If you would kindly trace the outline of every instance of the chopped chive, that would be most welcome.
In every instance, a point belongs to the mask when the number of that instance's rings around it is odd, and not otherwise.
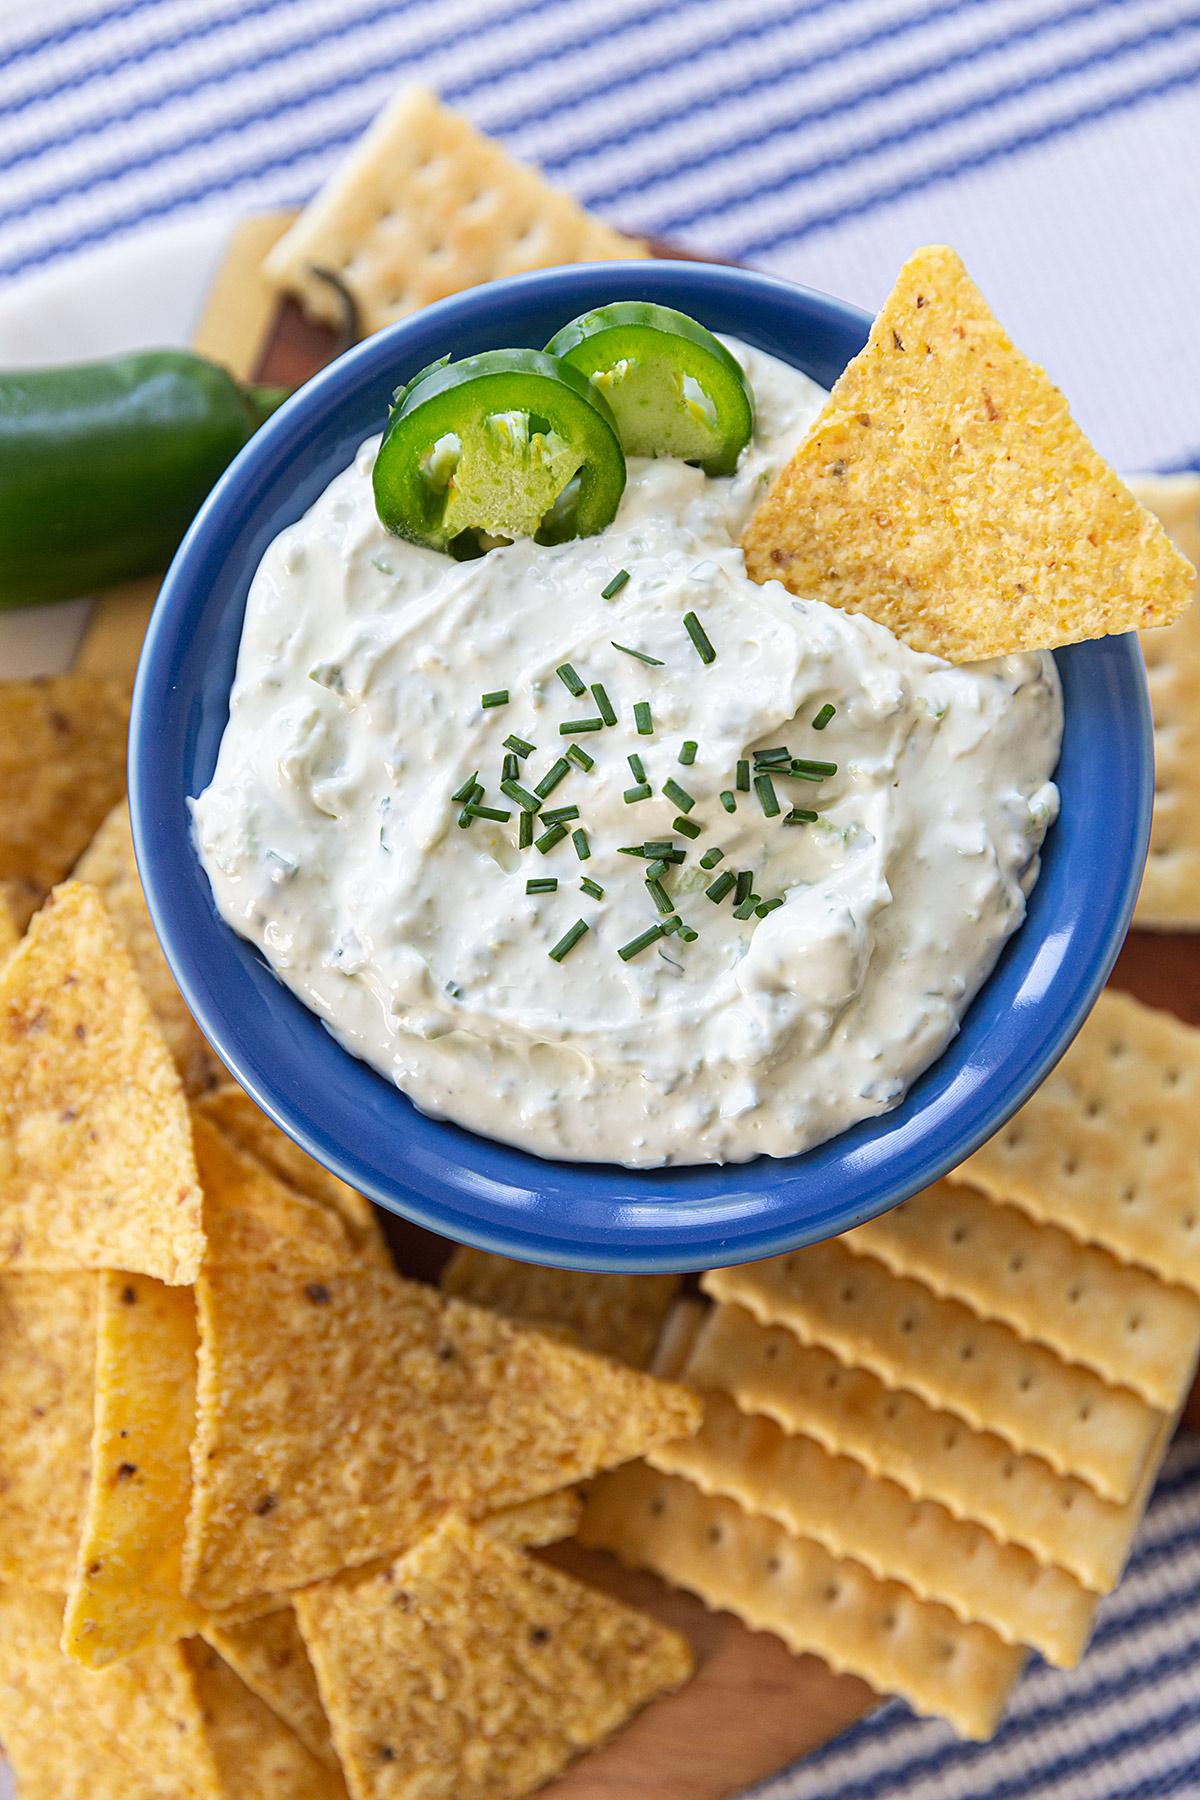
[[[737,791],[750,792],[750,764],[748,759],[741,759],[737,761],[736,780]]]
[[[694,646],[702,661],[707,665],[715,661],[716,652],[694,611],[684,615],[683,623]]]
[[[651,797],[652,789],[649,783],[642,782],[625,790],[623,796],[624,802],[629,805]]]
[[[671,865],[665,858],[659,858],[650,864],[646,872],[646,879],[658,880],[669,871]]]
[[[786,762],[790,760],[790,751],[788,746],[782,745],[753,752],[754,760],[758,763]]]
[[[698,932],[684,924],[681,923],[678,930],[678,935],[682,938],[684,942],[694,942],[698,937]]]
[[[630,579],[629,571],[621,568],[601,591],[601,597],[605,599],[611,599],[625,586]]]
[[[564,807],[544,812],[542,816],[542,823],[546,826],[578,819],[580,815],[578,806],[574,805]]]
[[[740,920],[744,920],[754,914],[759,904],[758,897],[751,892],[741,904],[735,904],[734,917]]]
[[[586,832],[582,827],[572,832],[572,840],[573,846],[580,861],[588,861],[591,856],[590,846]]]
[[[748,898],[752,891],[753,885],[753,872],[749,870],[739,870],[736,875],[736,883],[735,904],[740,905]]]
[[[508,822],[512,816],[512,812],[471,803],[463,808],[463,815],[473,818],[482,818],[497,822]]]
[[[720,903],[735,888],[736,878],[732,872],[727,870],[721,873],[705,890],[706,897],[715,903]]]
[[[705,828],[702,824],[688,819],[684,816],[680,815],[673,820],[673,828],[688,838],[693,840],[701,834]]]
[[[781,897],[776,897],[769,900],[759,903],[755,909],[758,917],[764,917],[774,910],[782,906],[784,902]]]
[[[526,757],[534,751],[535,746],[514,733],[509,735],[504,741],[504,748],[521,757]]]
[[[724,789],[720,794],[720,801],[727,813],[731,814],[736,811],[736,798],[733,792]]]
[[[466,803],[471,796],[477,781],[478,771],[476,771],[455,790],[450,797],[452,802],[459,803]]]
[[[654,727],[650,703],[646,701],[640,701],[634,704],[634,716],[636,728],[638,735],[653,735]]]
[[[826,779],[825,775],[816,772],[812,767],[806,765],[802,762],[796,761],[784,769],[778,772],[790,778],[800,779],[819,784]]]
[[[560,735],[567,736],[593,732],[604,728],[604,720],[598,717],[560,723],[559,729]]]
[[[639,755],[632,753],[627,758],[634,780],[642,784],[647,779],[643,762]]]
[[[756,774],[754,781],[754,788],[765,816],[774,817],[780,813],[780,806],[769,772]]]
[[[678,755],[678,763],[687,766],[693,765],[699,744],[694,740],[685,740],[681,745]]]
[[[556,673],[574,697],[580,697],[585,691],[585,685],[569,662],[557,667]]]
[[[571,766],[564,758],[559,758],[535,786],[534,793],[544,800],[558,783],[570,772]]]
[[[613,647],[635,658],[644,664],[651,666],[664,666],[662,659],[655,658],[632,647],[621,644],[614,641],[610,641]]]
[[[515,754],[509,753],[504,756],[502,771],[502,780],[516,780],[520,773],[520,760]]]
[[[682,921],[677,914],[673,913],[668,917],[661,919],[664,935],[670,936],[681,930]]]
[[[661,924],[656,924],[625,945],[619,948],[618,955],[624,961],[628,961],[639,954],[665,934]]]
[[[558,887],[557,878],[538,878],[527,880],[525,891],[527,895],[556,892]]]
[[[599,884],[589,877],[583,877],[580,882],[581,889],[593,898],[599,899],[604,897],[604,889]]]
[[[509,691],[505,689],[484,693],[481,697],[481,704],[484,709],[490,709],[509,704]]]
[[[674,853],[676,848],[673,840],[647,840],[641,848],[648,857],[665,857]],[[682,852],[679,859],[682,860]]]
[[[725,854],[722,848],[715,846],[706,851],[700,859],[700,867],[707,870],[716,867],[723,859]]]
[[[579,918],[548,953],[551,959],[561,963],[578,942],[590,929],[586,921]]]
[[[543,855],[547,854],[567,836],[567,827],[562,824],[555,824],[534,840],[534,847]]]
[[[528,810],[524,810],[520,813],[518,847],[525,850],[532,845],[534,836],[535,816],[533,812]]]
[[[590,772],[595,766],[594,759],[578,745],[570,745],[565,752],[569,761],[585,772]]]
[[[659,912],[665,914],[672,912],[673,908],[673,903],[658,880],[648,876],[646,880],[646,886],[651,898]]]
[[[639,857],[644,857],[648,854],[646,846],[640,844],[622,847],[619,847],[618,853]]]
[[[506,779],[500,784],[502,793],[514,801],[523,809],[532,814],[539,812],[542,802],[541,798],[527,789],[514,779]]]
[[[797,758],[791,760],[791,769],[793,773],[820,778],[830,778],[838,772],[838,766],[836,762]]]
[[[827,703],[822,707],[812,721],[812,729],[820,731],[825,729],[836,713],[836,709],[834,705]]]
[[[605,689],[602,683],[593,683],[590,688],[598,710],[605,725],[614,726],[617,721],[617,716]]]
[[[690,813],[695,804],[694,798],[689,794],[671,777],[663,785],[663,795],[683,812]]]
[[[785,817],[783,821],[784,825],[797,825],[814,822],[818,819],[819,815],[816,811],[794,807]]]
[[[471,825],[473,821],[473,817],[465,808],[459,813],[457,822],[460,829],[468,829]]]

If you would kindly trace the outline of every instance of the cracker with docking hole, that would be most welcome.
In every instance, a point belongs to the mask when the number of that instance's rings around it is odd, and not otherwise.
[[[533,1265],[462,1245],[454,1251],[441,1277],[442,1291],[532,1325],[546,1321],[568,1326],[583,1347],[642,1368],[650,1362],[664,1320],[679,1287],[681,1276],[669,1274],[592,1273]]]
[[[1141,638],[1154,718],[1155,792],[1149,852],[1134,919],[1135,926],[1145,929],[1186,930],[1200,929],[1200,581],[1193,604],[1172,626],[1149,632]],[[1133,477],[1129,484],[1140,501],[1157,515],[1179,549],[1200,568],[1200,473]]]
[[[548,1780],[583,1751],[607,1739],[650,1700],[681,1685],[693,1671],[690,1647],[676,1632],[612,1597],[490,1539],[457,1519],[449,1519],[382,1572],[324,1582],[297,1596],[296,1611],[315,1669],[336,1746],[357,1800],[515,1800]]]
[[[185,1589],[209,1608],[232,1605],[251,1593],[299,1586],[403,1548],[453,1508],[479,1514],[546,1494],[697,1427],[700,1407],[693,1395],[401,1278],[374,1271],[294,1273],[251,1265],[206,1268],[198,1285],[201,1343],[193,1496],[185,1561]]]
[[[1166,1417],[1137,1494],[1121,1507],[1104,1500],[1086,1483],[1058,1476],[1040,1457],[1017,1454],[996,1434],[974,1430],[954,1415],[932,1409],[915,1394],[891,1390],[866,1369],[845,1367],[829,1350],[803,1344],[787,1327],[762,1325],[744,1308],[732,1304],[715,1307],[682,1374],[695,1384],[728,1392],[744,1411],[766,1413],[787,1432],[808,1434],[832,1455],[853,1457],[873,1475],[896,1482],[916,1500],[936,1500],[957,1518],[982,1523],[996,1538],[1026,1547],[1043,1563],[1057,1564],[1099,1593],[1116,1586],[1173,1428],[1172,1418]]]
[[[176,1068],[98,893],[80,883],[57,888],[0,974],[0,1267],[23,1270],[58,1270],[120,1266],[178,1285],[195,1280],[203,1247],[201,1201],[187,1109]]]
[[[629,1566],[645,1568],[697,1594],[710,1608],[730,1610],[753,1629],[772,1631],[797,1653],[816,1653],[836,1671],[858,1674],[882,1692],[899,1694],[918,1712],[943,1716],[964,1736],[983,1739],[992,1734],[1024,1663],[1024,1651],[1004,1643],[986,1624],[961,1622],[948,1608],[919,1599],[900,1582],[881,1581],[853,1560],[835,1558],[813,1541],[790,1534],[772,1520],[747,1514],[733,1500],[707,1496],[683,1477],[660,1474],[639,1461],[602,1477],[590,1488],[579,1536],[587,1546],[610,1550]]]
[[[196,1631],[200,1614],[181,1594],[182,1547],[191,1491],[190,1447],[195,1421],[197,1335],[194,1294],[190,1288],[168,1288],[148,1277],[107,1272],[98,1276],[95,1401],[89,1496],[64,1618],[62,1649],[90,1669],[100,1669],[146,1646],[173,1642]]]
[[[829,1454],[809,1437],[785,1434],[773,1419],[741,1411],[727,1395],[707,1393],[704,1425],[695,1437],[651,1450],[645,1461],[661,1472],[685,1477],[707,1494],[732,1498],[748,1513],[769,1517],[797,1536],[813,1539],[833,1556],[854,1558],[881,1580],[901,1580],[921,1599],[942,1603],[963,1620],[985,1623],[1005,1641],[1035,1648],[1058,1667],[1074,1667],[1086,1647],[1099,1597],[1064,1571],[1041,1563],[1025,1549],[999,1542],[981,1525],[959,1521],[934,1501],[915,1501],[898,1484],[870,1476],[860,1462]]]
[[[835,1239],[762,1262],[706,1273],[701,1284],[712,1297],[745,1305],[764,1323],[787,1325],[804,1342],[821,1344],[849,1366],[866,1367],[888,1386],[916,1392],[930,1406],[956,1414],[977,1429],[994,1431],[1018,1450],[1042,1456],[1059,1473],[1085,1479],[1105,1498],[1120,1504],[1136,1490],[1161,1428],[1162,1415],[1128,1390],[1110,1387],[1088,1369],[1066,1363],[1042,1346],[1025,1342],[1004,1325],[982,1320],[958,1302],[940,1299],[921,1283],[897,1278],[872,1257],[854,1255]]]
[[[500,144],[479,134],[463,116],[448,109],[427,89],[407,85],[391,100],[313,200],[264,259],[263,271],[277,286],[299,296],[310,316],[335,324],[341,321],[336,298],[311,269],[326,268],[341,277],[358,302],[364,331],[371,332],[431,302],[495,279],[564,263],[645,257],[645,247],[588,214],[571,196],[549,185],[537,170],[514,161]]]
[[[70,1580],[87,1499],[91,1457],[96,1276],[89,1274],[0,1274],[0,1580],[26,1582],[61,1594]]]
[[[1129,1387],[1158,1410],[1175,1411],[1187,1395],[1200,1346],[1200,1299],[1191,1291],[1120,1262],[1099,1247],[1084,1245],[1057,1227],[1033,1222],[1017,1208],[997,1204],[968,1185],[942,1181],[875,1219],[842,1235],[840,1242],[881,1261],[897,1276],[916,1278],[939,1295],[961,1301],[982,1317],[1002,1321],[1024,1338],[1046,1344],[1065,1360],[1090,1367],[1110,1383]]]
[[[1020,1208],[1039,1222],[1057,1224],[1081,1241],[1100,1244],[1118,1258],[1200,1293],[1200,1177],[1198,1173],[1200,1102],[1200,1031],[1112,989],[1103,991],[1084,1026],[1052,1073],[1020,1111],[950,1176]]]
[[[952,249],[931,245],[909,257],[872,328],[868,344],[836,381],[825,409],[760,506],[743,537],[747,572],[755,581],[780,580],[793,594],[868,615],[915,649],[963,662],[1171,623],[1189,604],[1195,572],[1150,512],[1137,501],[1073,422],[1062,394],[1011,342]]]
[[[122,800],[107,816],[73,871],[73,878],[95,887],[99,892],[132,964],[189,1093],[209,1086],[220,1066],[188,1009],[168,967],[152,925],[144,897],[134,855],[127,801]]]
[[[127,734],[131,682],[84,675],[63,675],[28,681],[0,681],[0,892],[19,927],[24,927],[55,884],[64,879],[100,824],[125,791]]]
[[[293,1729],[242,1681],[210,1645],[195,1637],[181,1647],[194,1679],[205,1717],[208,1741],[217,1767],[223,1800],[239,1800],[243,1796],[264,1800],[347,1800],[347,1789],[337,1761],[331,1766],[313,1755]]]

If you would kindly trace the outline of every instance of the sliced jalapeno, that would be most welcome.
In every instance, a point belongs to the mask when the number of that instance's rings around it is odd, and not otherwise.
[[[431,365],[398,393],[375,465],[373,482],[378,517],[391,532],[410,541],[461,556],[478,555],[495,541],[529,537],[548,544],[599,532],[615,515],[625,484],[625,461],[611,408],[581,372],[539,351],[515,349],[488,352],[456,362]]]
[[[652,303],[631,301],[613,303],[582,315],[556,333],[546,350],[588,376],[610,402],[626,454],[644,456],[674,456],[698,464],[711,477],[731,474],[754,429],[753,394],[744,372],[729,351],[706,329],[684,314]]]

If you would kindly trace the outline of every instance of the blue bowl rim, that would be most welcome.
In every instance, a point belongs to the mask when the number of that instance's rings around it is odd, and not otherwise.
[[[428,341],[452,342],[501,318],[553,300],[563,320],[603,300],[641,291],[757,342],[765,335],[756,320],[723,322],[732,307],[780,308],[834,333],[865,339],[870,317],[841,301],[749,270],[664,261],[573,265],[497,282],[438,303],[373,336],[308,382],[253,438],[210,493],[171,566],[150,626],[136,684],[130,739],[130,800],[136,850],[151,917],[183,996],[224,1063],[273,1120],[324,1165],[387,1208],[431,1230],[483,1248],[550,1265],[617,1270],[693,1269],[766,1257],[847,1229],[898,1203],[958,1165],[1017,1110],[1066,1050],[1106,980],[1132,917],[1148,842],[1152,796],[1152,742],[1148,697],[1136,637],[1107,639],[1056,653],[1070,705],[1071,689],[1097,682],[1115,700],[1120,751],[1099,832],[1130,845],[1130,862],[1108,870],[1101,905],[1074,924],[1075,968],[1059,1005],[1046,1009],[1046,995],[1066,956],[1065,939],[1038,981],[1038,968],[1055,939],[1030,933],[1065,826],[1053,828],[1026,924],[1012,937],[951,1044],[893,1111],[867,1120],[799,1157],[654,1170],[549,1162],[420,1113],[384,1077],[349,1055],[216,914],[191,843],[183,799],[197,736],[192,697],[179,680],[190,624],[203,617],[220,585],[200,578],[229,559],[230,521],[255,512],[257,487],[291,448],[302,447],[378,375],[381,395],[430,360]],[[270,1042],[214,997],[207,957],[231,954],[269,1012],[282,1010],[322,1067],[328,1057],[354,1071],[355,1100],[373,1083],[386,1098],[392,1135],[407,1141],[406,1182],[366,1155],[350,1112],[338,1128],[320,1114],[325,1097],[309,1068],[292,1068],[290,1086],[271,1073]],[[962,1087],[983,1004],[1013,960],[1030,964],[1012,1009],[1039,1008],[1040,1034],[1006,1050],[996,1068]],[[805,1218],[780,1204],[818,1170],[838,1170],[837,1199]],[[582,1229],[554,1213],[563,1200],[598,1214]],[[254,556],[235,581],[237,638]],[[327,456],[323,480],[288,516],[297,518],[334,472]],[[648,1189],[666,1192],[648,1229]],[[263,545],[286,523],[277,505]],[[207,920],[195,903],[198,882],[207,897]],[[380,1105],[366,1110],[378,1128]]]

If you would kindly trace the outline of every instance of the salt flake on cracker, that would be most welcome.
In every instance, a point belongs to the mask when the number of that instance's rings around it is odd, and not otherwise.
[[[864,348],[834,385],[827,407],[752,519],[743,539],[747,571],[758,582],[779,578],[792,593],[872,617],[914,649],[963,662],[1172,623],[1190,602],[1195,572],[1155,519],[1092,448],[1049,378],[1011,343],[953,250],[938,245],[917,251],[904,266]]]

